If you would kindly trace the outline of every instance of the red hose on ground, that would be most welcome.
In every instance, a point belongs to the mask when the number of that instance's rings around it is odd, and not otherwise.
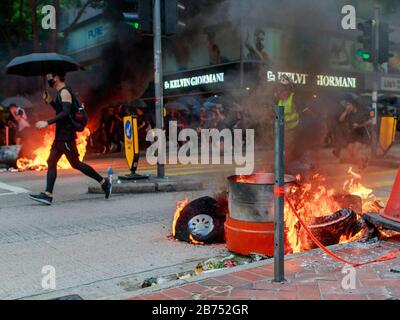
[[[400,250],[391,252],[379,258],[370,261],[364,262],[352,262],[342,258],[337,255],[333,252],[327,248],[314,236],[312,232],[300,217],[291,200],[285,197],[288,203],[294,214],[297,218],[307,233],[317,246],[323,250],[326,253],[337,260],[353,266],[353,267],[357,267],[374,263],[386,261],[395,259],[400,254]]]

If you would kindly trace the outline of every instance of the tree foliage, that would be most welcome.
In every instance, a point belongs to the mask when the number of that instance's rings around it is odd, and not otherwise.
[[[41,10],[44,5],[53,4],[58,10],[57,14],[59,19],[61,11],[73,8],[77,8],[78,15],[81,15],[87,7],[98,8],[102,7],[104,0],[52,0],[51,2],[48,0],[0,0],[0,52],[1,56],[7,59],[18,54],[27,53],[34,50],[36,40],[36,46],[43,50],[47,49],[51,42],[52,32],[56,34],[53,42],[63,36],[59,29],[54,31],[44,30],[41,27],[41,20],[43,17]],[[74,21],[75,24],[79,21]]]

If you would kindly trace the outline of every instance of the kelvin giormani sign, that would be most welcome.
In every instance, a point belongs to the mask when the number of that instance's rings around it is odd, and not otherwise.
[[[164,87],[166,90],[171,89],[178,89],[183,88],[194,87],[202,85],[221,83],[225,82],[225,73],[221,72],[223,73],[214,73],[203,75],[184,78],[172,80],[165,81],[164,83]]]
[[[352,88],[357,89],[357,78],[353,77],[349,77],[326,75],[317,75],[315,76],[311,76],[311,78],[315,79],[317,86],[325,87],[344,88]],[[283,72],[279,72],[267,71],[267,82],[280,82],[284,76],[288,77],[294,84],[301,85],[307,85],[310,75],[302,73]]]

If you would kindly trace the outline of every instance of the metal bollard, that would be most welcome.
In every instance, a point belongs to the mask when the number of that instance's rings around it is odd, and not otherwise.
[[[274,155],[275,153],[274,162],[275,181],[274,216],[274,282],[285,282],[284,273],[284,200],[284,188],[285,184],[284,171],[284,132],[285,126],[284,111],[284,107],[280,106],[275,106],[275,119],[274,142],[275,147]]]

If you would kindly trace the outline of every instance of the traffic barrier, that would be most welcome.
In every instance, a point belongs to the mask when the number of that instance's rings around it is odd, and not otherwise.
[[[392,189],[391,194],[383,214],[381,215],[384,217],[388,219],[393,220],[400,223],[400,170],[399,170]]]

